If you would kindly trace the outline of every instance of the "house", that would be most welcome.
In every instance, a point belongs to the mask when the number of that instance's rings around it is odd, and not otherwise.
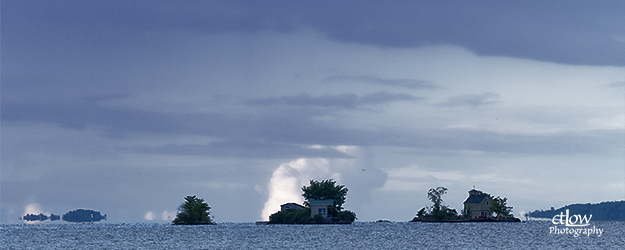
[[[295,209],[297,210],[305,208],[304,206],[296,203],[286,203],[281,205],[280,204],[281,210],[281,211],[285,211],[289,209]]]
[[[334,200],[316,200],[312,199],[308,202],[310,203],[311,213],[311,217],[313,217],[317,214],[321,214],[324,218],[327,217],[331,217],[332,215],[330,211],[329,212],[329,207],[332,207],[334,204]]]
[[[464,202],[464,209],[470,209],[470,219],[485,218],[492,218],[492,212],[490,211],[490,207],[492,204],[492,197],[488,194],[478,190],[473,189],[469,191],[469,196]]]

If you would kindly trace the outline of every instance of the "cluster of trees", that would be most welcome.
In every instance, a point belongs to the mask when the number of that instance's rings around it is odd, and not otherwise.
[[[469,208],[462,210],[462,214],[458,215],[456,209],[452,209],[445,205],[443,201],[442,196],[447,193],[448,189],[445,187],[438,187],[436,188],[430,188],[428,192],[428,199],[434,204],[431,206],[427,206],[419,210],[416,215],[419,220],[426,221],[444,221],[455,220],[470,219],[471,212]],[[512,217],[512,211],[513,207],[507,206],[507,197],[502,198],[499,196],[493,197],[489,194],[480,191],[480,194],[486,194],[492,201],[489,207],[490,212],[498,217],[504,217],[502,218]]]
[[[434,204],[431,206],[427,206],[423,208],[417,212],[417,217],[423,220],[428,220],[439,221],[448,220],[457,217],[457,211],[448,207],[448,206],[443,203],[442,195],[446,194],[448,189],[445,187],[438,187],[436,188],[430,188],[428,192],[428,199]]]
[[[305,200],[304,204],[305,208],[301,209],[289,209],[285,211],[280,211],[271,215],[269,219],[269,224],[287,224],[292,223],[297,224],[320,223],[351,223],[357,219],[356,215],[354,212],[347,210],[343,210],[343,205],[345,202],[348,189],[343,185],[339,185],[332,179],[318,181],[314,180],[310,180],[310,185],[302,187],[303,196]],[[313,217],[311,217],[310,203],[311,200],[334,200],[333,205],[327,207],[331,222],[329,221],[321,215],[317,214]]]
[[[178,212],[175,219],[173,220],[173,224],[186,224],[190,225],[205,224],[214,224],[209,217],[210,213],[209,211],[211,208],[204,200],[193,195],[194,196],[186,196],[184,199],[186,200],[178,207]]]
[[[288,209],[284,211],[279,211],[271,215],[270,214],[269,223],[274,224],[307,224],[315,222],[316,223],[323,223],[323,217],[319,217],[311,218],[311,209],[308,207],[301,209]]]
[[[493,213],[498,217],[504,217],[504,218],[508,217],[512,217],[512,211],[513,207],[507,206],[507,199],[506,197],[502,198],[500,196],[496,196],[498,197],[492,198],[492,203],[490,207],[489,208],[491,213]]]

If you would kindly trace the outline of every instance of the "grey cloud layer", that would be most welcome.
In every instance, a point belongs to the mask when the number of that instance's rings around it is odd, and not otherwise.
[[[390,92],[381,91],[370,94],[364,95],[360,97],[354,94],[322,95],[324,96],[314,97],[304,93],[297,96],[271,97],[255,99],[250,101],[251,104],[270,105],[280,104],[281,105],[306,106],[332,107],[351,108],[363,105],[370,105],[383,104],[396,101],[418,101],[425,98],[416,97],[411,95],[406,94],[388,93]]]
[[[187,145],[129,149],[137,152],[148,153],[220,155],[255,158],[291,157],[298,155],[313,157],[348,157],[331,150],[308,149],[304,146],[317,144],[328,145],[384,146],[395,146],[433,150],[469,150],[496,153],[527,154],[562,154],[597,153],[602,151],[621,147],[618,139],[623,137],[622,131],[590,131],[581,135],[572,132],[547,135],[510,135],[481,131],[457,129],[415,129],[411,131],[397,131],[392,127],[369,130],[346,128],[330,123],[315,121],[314,117],[331,115],[334,109],[323,111],[307,108],[306,105],[328,105],[336,107],[335,102],[319,99],[288,97],[286,101],[269,99],[268,104],[287,104],[293,106],[299,106],[288,101],[301,101],[305,104],[303,108],[273,109],[252,108],[246,113],[237,114],[203,113],[171,114],[173,113],[110,108],[99,104],[99,100],[92,101],[88,100],[53,103],[3,103],[1,117],[3,122],[28,122],[51,123],[69,128],[82,130],[88,128],[99,130],[104,135],[115,137],[122,137],[131,133],[203,135],[216,138],[221,141],[208,145]],[[461,98],[457,101],[453,101],[448,105],[484,105],[484,98]],[[337,107],[350,109],[354,107],[352,103],[346,106],[342,104]],[[374,95],[371,100],[378,100]]]
[[[493,105],[499,102],[498,99],[499,95],[495,93],[485,93],[477,95],[463,95],[459,96],[451,97],[445,102],[436,105],[439,105],[437,106],[452,107],[465,106],[476,107],[486,105]]]
[[[268,30],[286,32],[307,28],[319,30],[330,38],[343,42],[369,44],[390,47],[411,47],[438,44],[460,45],[482,55],[507,56],[569,64],[602,65],[624,65],[625,49],[625,21],[621,13],[625,6],[624,1],[603,1],[599,3],[590,1],[522,1],[518,2],[482,1],[427,2],[417,1],[408,2],[390,1],[326,1],[304,2],[280,1],[206,1],[178,3],[166,1],[151,1],[149,5],[124,1],[91,2],[77,1],[23,3],[17,1],[3,3],[3,19],[12,18],[16,15],[28,16],[29,21],[23,24],[14,24],[16,29],[3,29],[3,33],[14,35],[26,32],[34,25],[51,22],[72,29],[83,29],[87,27],[100,27],[99,32],[114,33],[124,29],[135,30],[164,29],[190,30],[196,32],[244,32]],[[110,42],[103,37],[102,43]]]
[[[378,77],[371,75],[353,76],[347,75],[334,75],[327,78],[326,77],[326,81],[353,81],[369,83],[383,85],[393,87],[401,87],[411,89],[435,89],[441,87],[434,85],[422,80],[402,79],[386,79]]]

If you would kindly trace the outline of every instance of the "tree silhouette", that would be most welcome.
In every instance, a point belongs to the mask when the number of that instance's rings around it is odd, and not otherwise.
[[[202,198],[198,198],[194,195],[195,196],[185,196],[185,202],[180,205],[176,217],[173,221],[173,224],[213,224],[209,216],[209,211],[211,208]]]
[[[495,198],[493,198],[491,205],[489,208],[490,211],[494,213],[498,216],[508,217],[512,216],[511,212],[512,212],[513,207],[511,207],[507,206],[507,199],[506,197],[502,198],[498,196]]]
[[[310,180],[310,186],[306,186],[302,187],[303,194],[302,195],[305,199],[304,206],[311,207],[309,202],[311,199],[318,200],[334,200],[334,210],[339,211],[343,210],[342,206],[345,202],[348,189],[343,185],[337,185],[335,180],[329,179],[320,181]]]

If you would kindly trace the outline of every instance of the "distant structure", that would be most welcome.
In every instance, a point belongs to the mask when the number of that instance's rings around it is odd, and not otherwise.
[[[492,203],[492,197],[488,194],[478,190],[474,189],[469,191],[469,196],[464,202],[464,209],[470,209],[470,219],[487,218],[492,218],[492,213],[490,210],[490,206]]]
[[[285,211],[289,209],[294,209],[298,210],[306,208],[305,207],[305,206],[295,203],[287,203],[280,205],[281,209],[281,211]]]
[[[332,207],[334,204],[334,200],[328,199],[330,200],[316,200],[312,199],[308,202],[310,203],[311,211],[311,217],[313,217],[317,214],[321,214],[324,218],[333,216],[329,212],[329,207]]]

